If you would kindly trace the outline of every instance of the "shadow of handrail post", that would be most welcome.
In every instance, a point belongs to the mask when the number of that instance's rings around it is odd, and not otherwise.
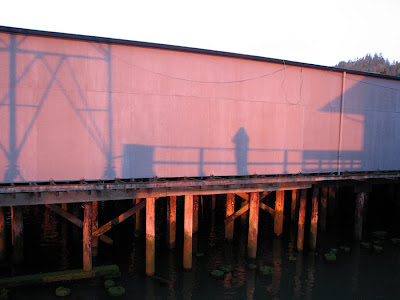
[[[235,151],[236,165],[237,175],[248,175],[248,150],[249,138],[245,130],[242,126],[237,132],[233,138],[232,141],[235,145]]]
[[[112,87],[112,50],[111,45],[109,45],[105,55],[107,63],[107,91],[108,97],[107,110],[108,132],[108,147],[106,155],[106,165],[104,173],[104,177],[108,179],[112,179],[116,178],[116,174],[114,165],[113,156],[113,110]]]

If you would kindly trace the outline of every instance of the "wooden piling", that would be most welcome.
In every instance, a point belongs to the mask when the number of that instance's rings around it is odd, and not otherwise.
[[[292,194],[291,207],[291,221],[294,221],[296,217],[297,202],[299,193],[298,194],[298,190],[292,190]]]
[[[362,238],[363,215],[364,210],[365,198],[365,192],[358,192],[356,198],[355,216],[354,233],[354,237],[356,241],[360,241]]]
[[[92,204],[92,232],[95,232],[98,228],[98,201],[94,201]],[[95,236],[93,236],[92,239],[92,247],[93,253],[92,251],[93,256],[97,256],[98,252],[98,248],[99,238]]]
[[[140,211],[137,211],[135,217],[135,236],[137,237],[139,236],[141,231],[142,231],[141,220],[141,215]],[[133,199],[133,205],[136,205],[140,203],[142,199],[138,198],[137,199]]]
[[[93,211],[92,204],[91,202],[85,202],[84,205],[84,209],[83,232],[83,270],[86,271],[91,271],[92,269],[92,215]]]
[[[249,221],[248,242],[248,257],[251,259],[256,259],[257,247],[258,226],[259,214],[259,204],[260,200],[259,193],[257,192],[251,192],[250,195]]]
[[[192,245],[193,241],[192,242],[193,234],[193,195],[185,195],[184,210],[184,238],[183,261],[183,266],[185,270],[190,270],[192,267],[192,253],[193,249]]]
[[[155,198],[146,198],[146,275],[150,276],[154,275],[155,271]]]
[[[241,216],[241,224],[243,225],[247,225],[248,223],[248,211],[244,213]],[[241,208],[242,208],[249,205],[248,201],[243,201],[242,199],[241,204]]]
[[[23,222],[23,218],[22,207],[20,206],[14,206],[12,207],[11,208],[11,216],[12,238],[12,251],[13,262],[17,264],[18,264],[22,263],[24,258],[23,253],[24,246],[23,235],[23,228],[24,230]]]
[[[312,205],[312,214],[311,218],[310,235],[310,249],[314,251],[316,248],[317,237],[318,221],[318,208],[319,188],[315,187],[313,188]]]
[[[329,217],[334,217],[336,209],[336,187],[329,187],[328,202],[328,211]]]
[[[63,210],[67,211],[68,209],[68,204],[66,203],[62,203],[61,206]]]
[[[193,234],[197,233],[198,229],[198,225],[199,207],[199,197],[198,195],[194,195],[193,198]]]
[[[326,226],[327,208],[328,191],[328,187],[322,187],[321,189],[320,208],[320,217],[319,219],[321,232],[323,232],[326,230]]]
[[[284,207],[284,190],[278,190],[280,191],[276,191],[275,209],[274,218],[274,233],[276,236],[280,236],[282,234],[283,230]]]
[[[211,200],[211,210],[214,212],[216,208],[216,195],[214,195],[216,194],[212,195]]]
[[[170,196],[169,199],[167,206],[168,204],[168,245],[169,249],[173,249],[175,248],[176,238],[176,203],[177,197],[175,196]]]
[[[0,207],[0,260],[4,260],[6,256],[6,234],[5,219],[4,214],[3,207]]]
[[[229,193],[228,195],[227,193],[226,204],[226,218],[234,214],[235,206],[235,194],[231,193]],[[225,240],[232,243],[234,231],[234,222],[228,222],[230,223],[225,223]]]
[[[304,227],[305,221],[306,207],[307,191],[306,189],[302,189],[300,193],[300,204],[298,222],[298,226],[297,245],[297,250],[299,251],[303,251],[304,237]]]

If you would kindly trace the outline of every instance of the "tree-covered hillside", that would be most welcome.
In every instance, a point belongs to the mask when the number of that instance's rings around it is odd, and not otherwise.
[[[395,61],[390,64],[389,60],[382,57],[382,54],[376,54],[372,56],[368,54],[364,57],[360,58],[356,60],[342,61],[337,64],[336,67],[347,69],[362,71],[377,73],[389,75],[400,76],[400,62]]]

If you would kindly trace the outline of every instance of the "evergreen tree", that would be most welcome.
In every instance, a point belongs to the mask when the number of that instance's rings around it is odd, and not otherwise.
[[[379,55],[375,53],[374,55],[368,54],[364,57],[354,60],[344,61],[339,62],[335,67],[353,70],[377,73],[388,75],[399,76],[400,78],[400,62],[394,61],[391,64],[388,59],[383,58],[381,52]]]

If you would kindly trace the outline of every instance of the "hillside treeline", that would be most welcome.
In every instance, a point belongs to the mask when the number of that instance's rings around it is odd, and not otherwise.
[[[339,62],[336,67],[353,70],[370,72],[383,74],[396,76],[400,76],[400,62],[395,61],[391,63],[389,60],[382,57],[382,54],[377,54],[373,55],[367,54],[366,56],[355,60],[343,61]]]

